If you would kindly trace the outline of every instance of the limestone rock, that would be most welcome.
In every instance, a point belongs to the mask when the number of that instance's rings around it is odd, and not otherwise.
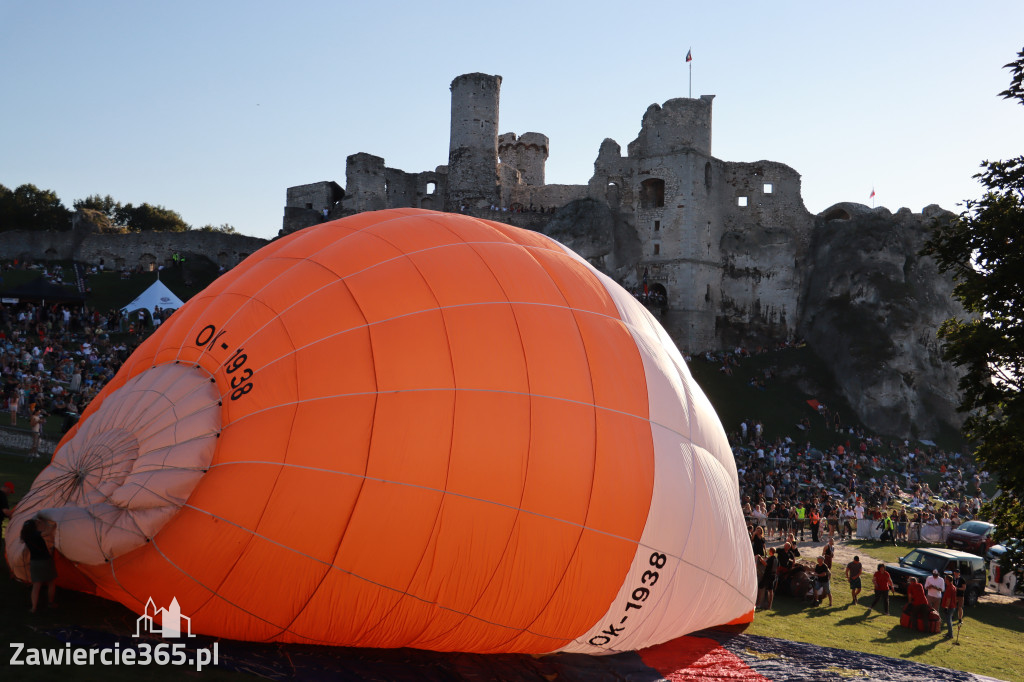
[[[941,347],[935,333],[943,320],[965,313],[952,297],[952,282],[939,274],[933,259],[918,255],[928,236],[930,220],[949,220],[952,214],[938,209],[926,215],[900,212],[896,214],[853,204],[834,205],[818,217],[811,244],[810,262],[798,331],[831,368],[837,385],[865,425],[882,433],[922,435],[961,424],[963,418],[956,412],[958,371],[941,359]]]

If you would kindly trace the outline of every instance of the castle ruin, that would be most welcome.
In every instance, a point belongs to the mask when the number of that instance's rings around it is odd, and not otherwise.
[[[893,433],[958,424],[956,371],[943,362],[934,332],[942,320],[963,313],[951,296],[952,283],[918,253],[931,221],[952,216],[935,205],[917,214],[842,202],[815,216],[803,206],[799,172],[777,161],[727,162],[712,156],[712,95],[673,99],[649,106],[624,156],[619,143],[607,138],[599,146],[592,176],[585,185],[552,185],[544,182],[550,139],[539,132],[499,132],[500,76],[472,72],[453,79],[448,163],[418,174],[387,167],[383,158],[360,152],[347,157],[345,188],[329,180],[288,188],[281,235],[328,220],[370,210],[410,207],[459,212],[542,232],[566,244],[625,287],[638,291],[645,285],[653,295],[648,305],[682,349],[693,352],[804,337],[830,365],[866,425]],[[880,336],[899,340],[871,350],[859,340]]]
[[[596,266],[629,287],[640,287],[646,271],[649,291],[656,292],[662,321],[683,348],[701,350],[757,336],[784,339],[795,334],[800,290],[799,265],[806,252],[814,220],[801,201],[799,173],[781,163],[730,163],[712,157],[712,96],[674,99],[646,110],[638,137],[628,145],[625,157],[616,141],[606,139],[600,146],[593,175],[586,185],[547,185],[544,178],[550,140],[539,132],[499,133],[499,100],[501,77],[476,73],[459,76],[451,83],[452,103],[448,165],[417,174],[386,167],[382,158],[359,152],[347,158],[345,189],[330,181],[288,188],[282,234],[323,221],[325,208],[330,219],[362,211],[400,207],[415,207],[466,213],[546,232],[560,209],[578,201],[591,200],[608,212],[625,238],[618,248],[578,248]]]

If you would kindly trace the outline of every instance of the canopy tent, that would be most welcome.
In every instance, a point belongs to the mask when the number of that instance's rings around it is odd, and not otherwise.
[[[0,292],[0,296],[5,302],[36,301],[82,303],[85,297],[79,292],[57,284],[52,283],[42,276],[23,284]]]
[[[165,285],[158,279],[130,303],[121,309],[125,313],[144,308],[153,315],[156,307],[166,310],[175,310],[184,305],[183,301],[179,298]]]

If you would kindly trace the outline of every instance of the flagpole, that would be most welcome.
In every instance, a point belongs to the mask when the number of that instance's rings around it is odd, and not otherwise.
[[[693,47],[689,48],[685,59],[688,65],[689,69],[689,86],[688,97],[692,99],[692,48]]]

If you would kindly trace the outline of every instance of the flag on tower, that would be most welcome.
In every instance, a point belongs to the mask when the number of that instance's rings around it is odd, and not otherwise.
[[[689,49],[687,54],[686,57],[686,62],[691,62],[692,60],[692,49],[693,48]]]
[[[873,188],[869,197],[870,198],[874,198],[875,196],[875,192],[874,188]]]

